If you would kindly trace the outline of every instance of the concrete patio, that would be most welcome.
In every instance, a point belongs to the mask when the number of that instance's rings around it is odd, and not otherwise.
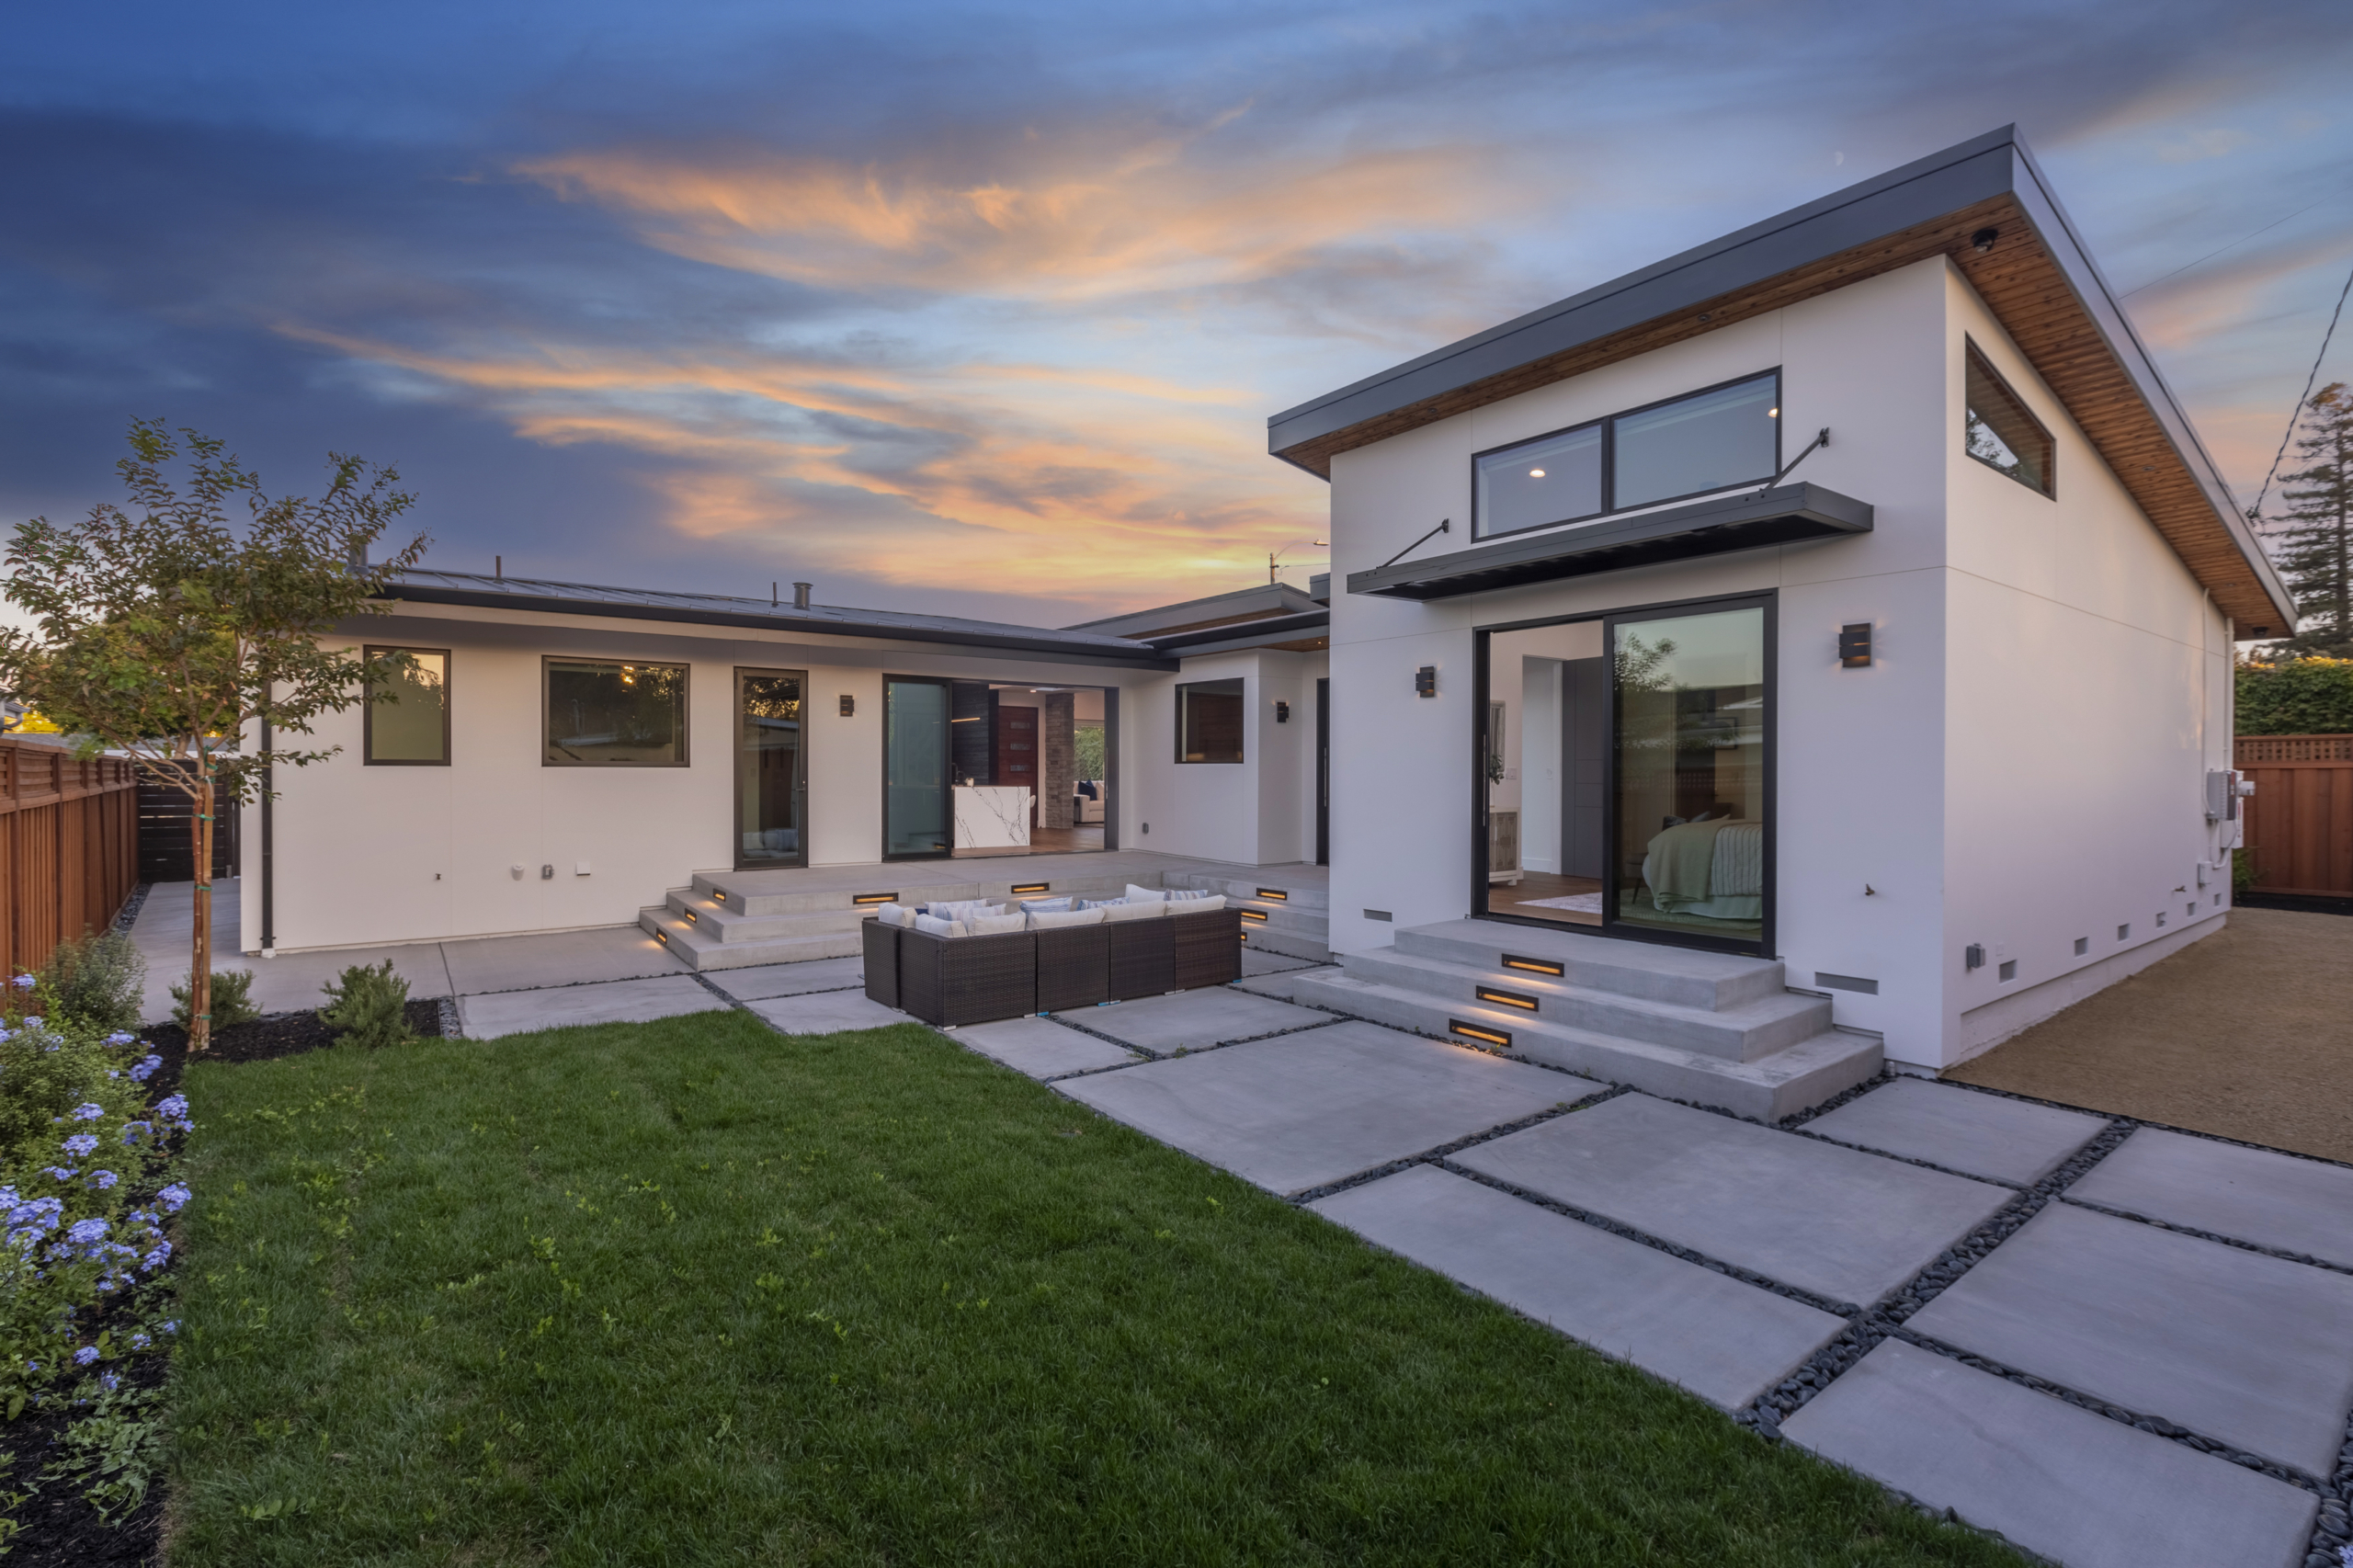
[[[1824,1457],[2071,1568],[2334,1565],[2353,1470],[2353,1168],[1949,1084],[1882,1079],[1822,1111],[1771,1128],[1290,1002],[1282,983],[1307,966],[1256,953],[1237,985],[947,1030],[945,1036],[1089,1108],[1299,1203],[1363,1237]],[[347,964],[392,959],[420,995],[451,995],[469,1038],[742,1007],[790,1035],[911,1021],[865,997],[855,957],[691,974],[641,932],[599,931],[243,960],[267,1011],[315,1005],[318,984]],[[186,885],[155,891],[132,933],[160,976],[186,961]]]

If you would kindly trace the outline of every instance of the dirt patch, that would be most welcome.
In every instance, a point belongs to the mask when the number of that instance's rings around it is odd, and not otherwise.
[[[2239,907],[2223,929],[1945,1074],[1944,1077],[2342,1161],[2353,1161],[2353,920],[2331,914]]]

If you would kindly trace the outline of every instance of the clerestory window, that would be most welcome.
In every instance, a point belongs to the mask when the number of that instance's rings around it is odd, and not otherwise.
[[[1966,381],[1965,450],[1972,457],[2046,496],[2055,495],[2053,467],[2055,452],[2053,438],[1972,342],[1966,349]]]

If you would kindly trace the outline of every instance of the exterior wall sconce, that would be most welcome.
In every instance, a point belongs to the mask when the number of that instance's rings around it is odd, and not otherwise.
[[[1845,668],[1870,667],[1872,661],[1872,627],[1869,622],[1843,625],[1839,631],[1838,651],[1841,666]]]
[[[1985,954],[1983,946],[1978,944],[1971,944],[1964,949],[1964,962],[1966,970],[1972,971],[1984,967],[1985,960]]]
[[[1415,689],[1417,697],[1427,699],[1437,696],[1437,670],[1435,665],[1426,665],[1418,668],[1415,676]]]
[[[855,697],[845,693],[839,697],[839,715],[844,718],[854,716],[855,709]]]
[[[1279,699],[1274,703],[1276,722],[1279,723],[1287,722],[1290,716],[1290,705],[1287,700]]]

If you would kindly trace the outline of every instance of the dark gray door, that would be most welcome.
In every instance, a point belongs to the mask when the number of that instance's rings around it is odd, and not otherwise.
[[[1598,880],[1603,874],[1606,839],[1605,812],[1608,755],[1607,700],[1608,662],[1604,656],[1565,661],[1563,665],[1563,873]]]

